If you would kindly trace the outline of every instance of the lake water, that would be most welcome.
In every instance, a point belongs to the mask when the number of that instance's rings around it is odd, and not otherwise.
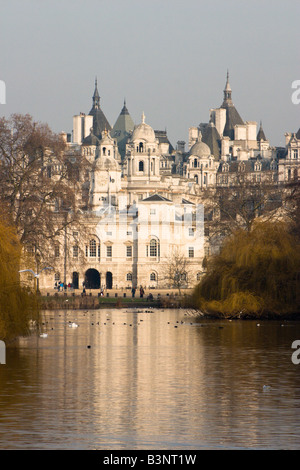
[[[45,312],[44,319],[47,338],[35,336],[22,339],[18,348],[6,348],[6,364],[0,365],[0,449],[85,449],[126,450],[253,449],[300,449],[300,366],[292,362],[292,342],[300,338],[300,322],[261,322],[257,327],[257,321],[203,321],[199,323],[186,310],[103,309],[87,311],[65,311]],[[76,322],[78,327],[71,328],[68,322]]]

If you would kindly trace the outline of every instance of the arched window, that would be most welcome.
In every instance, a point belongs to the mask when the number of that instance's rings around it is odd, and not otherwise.
[[[90,239],[89,246],[89,256],[92,257],[96,257],[96,242],[93,238],[91,241]]]
[[[153,238],[150,242],[150,248],[149,253],[150,257],[156,257],[157,255],[157,241],[154,239]]]
[[[198,168],[197,167],[198,162],[196,158],[194,160],[194,168]]]
[[[150,240],[150,241],[146,246],[146,254],[147,258],[149,256],[153,258],[161,256],[160,255],[160,244],[158,240],[154,238]]]
[[[106,154],[106,147],[103,147],[102,152],[104,157]]]
[[[139,144],[139,152],[143,152],[143,144],[141,141]]]
[[[59,272],[55,273],[55,274],[54,278],[56,282],[60,280],[60,273]]]
[[[139,161],[139,171],[144,171],[144,162],[143,161]]]
[[[126,281],[132,281],[132,273],[127,273],[126,279],[128,280]]]
[[[156,273],[154,272],[153,271],[150,275],[150,281],[156,281]]]
[[[93,258],[97,257],[100,258],[100,244],[99,240],[97,240],[93,238],[93,239],[90,240],[88,245],[85,246],[85,253],[86,257],[90,257]]]
[[[198,184],[198,175],[195,175],[194,178],[195,183]]]

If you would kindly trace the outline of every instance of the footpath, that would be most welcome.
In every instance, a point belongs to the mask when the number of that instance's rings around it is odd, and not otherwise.
[[[100,290],[86,289],[85,293],[79,289],[68,289],[62,292],[54,289],[42,289],[40,293],[41,309],[83,309],[110,308],[121,307],[136,308],[170,307],[176,308],[184,305],[186,300],[191,293],[193,289],[183,289],[180,297],[177,290],[167,289],[148,289],[141,298],[138,289],[133,297],[130,289],[113,289],[105,290],[102,295]]]

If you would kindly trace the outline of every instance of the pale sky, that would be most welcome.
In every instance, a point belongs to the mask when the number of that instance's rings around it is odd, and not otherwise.
[[[188,128],[209,120],[209,110],[222,104],[227,68],[229,70],[233,101],[243,120],[262,122],[266,136],[272,145],[285,145],[284,132],[297,132],[300,126],[300,106],[292,103],[292,82],[300,79],[300,0],[182,0],[0,0],[0,36],[1,40],[0,75],[6,86],[6,104],[0,104],[0,115],[8,117],[13,113],[31,114],[35,120],[48,123],[55,132],[72,132],[73,115],[90,111],[95,79],[97,75],[102,109],[112,127],[122,108],[124,99],[134,122],[138,124],[144,111],[147,123],[155,129],[166,130],[173,147],[179,139],[188,142]]]

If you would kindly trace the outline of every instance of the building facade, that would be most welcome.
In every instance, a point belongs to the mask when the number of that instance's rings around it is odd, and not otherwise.
[[[95,289],[127,288],[143,286],[147,288],[167,287],[172,285],[172,281],[166,273],[178,252],[186,259],[183,271],[179,269],[183,287],[193,287],[205,272],[204,261],[211,250],[210,241],[205,230],[205,217],[206,191],[218,188],[231,188],[239,174],[255,185],[267,179],[276,185],[299,180],[300,154],[300,131],[286,134],[286,144],[284,148],[272,147],[266,137],[261,122],[258,128],[256,121],[243,121],[232,100],[232,92],[227,74],[221,107],[210,110],[208,122],[189,129],[189,140],[187,150],[183,141],[178,141],[175,149],[170,142],[165,131],[155,130],[147,123],[143,112],[140,124],[135,126],[125,102],[114,126],[110,125],[100,105],[100,99],[96,79],[91,111],[87,114],[81,113],[73,118],[73,141],[67,142],[68,152],[77,152],[90,163],[89,170],[81,186],[87,201],[79,226],[70,228],[57,241],[58,248],[52,262],[54,273],[45,272],[39,286],[48,288],[59,282],[70,283],[76,288],[89,287]]]

